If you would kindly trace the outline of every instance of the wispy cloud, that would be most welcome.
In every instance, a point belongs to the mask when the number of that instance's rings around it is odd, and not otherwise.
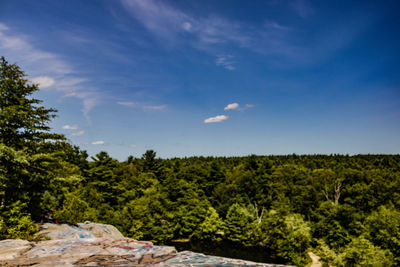
[[[52,78],[47,76],[38,76],[40,77],[35,77],[31,79],[32,82],[36,84],[39,84],[39,88],[41,89],[45,89],[53,86],[55,82],[56,81]]]
[[[237,103],[231,103],[233,104],[228,104],[224,109],[225,111],[230,110],[235,110],[239,108],[239,104]]]
[[[128,107],[134,107],[136,105],[135,102],[127,101],[118,101],[117,104],[120,105]]]
[[[83,136],[85,133],[86,132],[82,130],[78,132],[71,133],[71,136]]]
[[[253,108],[256,106],[253,104],[246,104],[245,107],[248,108]]]
[[[223,115],[219,115],[217,116],[208,118],[204,120],[204,123],[208,124],[209,123],[214,123],[221,122],[228,119],[230,117]]]
[[[123,6],[150,31],[155,33],[159,36],[172,42],[176,39],[176,35],[180,32],[190,30],[192,27],[192,23],[190,17],[184,13],[178,10],[171,7],[163,2],[156,2],[152,0],[144,1],[138,1],[122,0]]]
[[[163,1],[145,0],[147,1],[133,0],[122,0],[121,2],[128,12],[129,12],[151,32],[171,43],[175,43],[182,38],[182,33],[191,33],[196,40],[193,44],[199,48],[209,44],[218,44],[228,42],[234,42],[241,45],[250,41],[248,36],[244,32],[241,25],[221,17],[213,16],[209,17],[197,18],[191,14],[186,13],[169,5]]]
[[[94,145],[105,145],[105,142],[101,140],[97,141],[95,141],[90,144]]]
[[[260,30],[256,30],[251,26],[241,22],[228,19],[224,17],[215,15],[200,17],[187,13],[168,4],[164,1],[148,0],[144,1],[138,0],[121,0],[122,4],[129,13],[143,25],[146,29],[165,41],[166,40],[171,44],[175,44],[189,40],[194,47],[213,53],[218,46],[225,44],[233,44],[240,47],[249,48],[256,51],[262,51],[262,47],[269,51],[270,47],[264,45],[267,41],[271,42],[275,48],[282,40],[274,40],[283,37],[275,33],[282,30],[285,31],[290,28],[273,21],[268,21],[265,27]],[[231,64],[227,64],[226,69],[235,69]],[[191,39],[186,38],[186,34],[190,34]],[[274,53],[281,52],[275,49]]]
[[[217,55],[216,64],[217,66],[221,66],[225,68],[226,69],[230,70],[234,70],[235,68],[233,64],[234,64],[233,58],[235,57],[231,55],[219,55],[218,57]]]
[[[297,25],[286,25],[270,18],[266,18],[265,22],[258,25],[252,25],[247,22],[236,20],[218,15],[199,15],[180,9],[166,1],[148,0],[144,1],[138,0],[121,0],[123,7],[150,32],[165,44],[176,46],[182,44],[189,45],[218,57],[215,64],[230,70],[235,68],[231,58],[225,58],[217,56],[224,52],[227,45],[251,50],[266,56],[271,56],[271,64],[281,67],[290,67],[294,64],[312,64],[318,62],[332,55],[338,50],[344,47],[358,36],[370,21],[370,17],[360,20],[352,18],[347,19],[343,24],[337,24],[330,32],[323,29],[316,35],[310,36]],[[306,0],[292,0],[289,6],[297,15],[306,19],[316,12],[310,2]],[[306,42],[299,42],[299,40],[306,40]]]
[[[100,103],[101,93],[84,83],[90,80],[85,77],[80,77],[75,69],[66,61],[59,56],[53,53],[39,49],[31,44],[35,37],[24,34],[19,34],[12,30],[6,25],[0,23],[0,54],[5,56],[11,61],[17,61],[20,66],[28,73],[32,76],[31,80],[35,83],[39,83],[42,89],[51,87],[61,92],[66,96],[71,97],[81,98],[83,106],[82,111],[89,122],[89,113],[91,109]]]
[[[47,73],[54,75],[64,75],[72,73],[72,69],[69,65],[54,54],[49,52],[38,49],[32,46],[29,41],[31,37],[24,35],[19,35],[14,33],[10,34],[10,29],[6,26],[0,27],[0,50],[3,54],[12,58],[23,64],[28,71],[32,75]]]
[[[142,103],[129,101],[118,101],[117,104],[122,106],[129,107],[133,107],[140,108],[146,110],[163,110],[167,109],[168,106],[166,105],[147,105]]]
[[[100,96],[96,92],[92,92],[88,91],[90,92],[85,92],[79,93],[75,96],[82,99],[83,108],[82,110],[83,114],[88,122],[90,123],[91,122],[90,118],[89,113],[92,109],[100,103]]]
[[[79,128],[79,126],[77,125],[67,125],[69,124],[62,126],[62,129],[67,130],[78,130]]]

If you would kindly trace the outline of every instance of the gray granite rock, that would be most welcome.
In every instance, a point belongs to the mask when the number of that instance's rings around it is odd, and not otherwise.
[[[0,266],[178,266],[262,266],[267,267],[284,265],[273,265],[206,255],[189,251],[177,252],[175,248],[170,246],[155,246],[151,242],[141,241],[125,238],[114,226],[101,224],[86,223],[77,225],[59,224],[47,224],[41,225],[40,235],[51,239],[38,242],[31,242],[23,240],[6,240],[0,241]]]

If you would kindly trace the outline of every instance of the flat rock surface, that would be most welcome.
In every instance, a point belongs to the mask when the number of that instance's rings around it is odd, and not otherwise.
[[[48,223],[41,225],[41,230],[38,234],[51,239],[38,242],[31,242],[23,240],[4,240],[0,241],[0,266],[284,266],[282,265],[265,264],[226,258],[206,255],[189,251],[177,252],[175,248],[170,246],[155,246],[151,242],[141,241],[125,238],[114,226],[101,224],[88,223],[75,225],[69,224],[50,224]]]

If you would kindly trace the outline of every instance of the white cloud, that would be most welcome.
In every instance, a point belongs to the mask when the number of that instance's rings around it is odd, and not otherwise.
[[[36,84],[39,84],[39,88],[42,89],[48,88],[54,85],[55,81],[54,79],[48,76],[40,76],[38,77],[32,78],[32,80],[31,81]]]
[[[117,102],[117,104],[128,107],[132,107],[136,105],[134,102],[126,101],[121,101]]]
[[[66,125],[62,126],[62,129],[67,130],[75,130],[79,129],[79,126],[77,125]]]
[[[231,60],[234,58],[232,55],[219,55],[218,57],[217,55],[216,64],[217,66],[221,66],[225,68],[226,69],[230,70],[234,70],[235,68],[233,64],[235,63]]]
[[[215,123],[223,121],[228,119],[228,116],[223,115],[219,115],[217,116],[208,118],[204,120],[204,123]]]
[[[106,142],[99,140],[101,141],[96,141],[92,142],[92,145],[104,145],[105,143]]]
[[[81,131],[73,133],[71,133],[71,136],[83,136],[85,133],[85,131],[81,130]]]
[[[233,104],[228,104],[224,109],[225,111],[230,110],[235,110],[239,108],[239,104],[237,103],[231,103]]]
[[[246,106],[245,104],[246,108],[253,108],[256,106],[253,104],[246,104]]]

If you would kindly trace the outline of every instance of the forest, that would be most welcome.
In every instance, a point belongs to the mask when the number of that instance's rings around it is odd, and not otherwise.
[[[33,95],[39,89],[38,85],[30,83],[25,74],[17,65],[8,63],[5,58],[0,58],[0,239],[15,238],[30,239],[38,229],[37,223],[49,215],[58,221],[71,223],[89,221],[114,225],[126,236],[136,239],[153,241],[157,244],[178,244],[209,252],[217,248],[228,248],[239,251],[254,251],[262,258],[266,254],[270,262],[303,266],[311,262],[307,254],[310,250],[319,256],[327,266],[400,266],[400,155],[282,155],[231,157],[195,157],[160,159],[154,150],[148,150],[139,158],[131,156],[121,162],[113,158],[106,152],[101,152],[93,157],[68,141],[64,135],[53,133],[49,125],[57,111],[43,106]]]

